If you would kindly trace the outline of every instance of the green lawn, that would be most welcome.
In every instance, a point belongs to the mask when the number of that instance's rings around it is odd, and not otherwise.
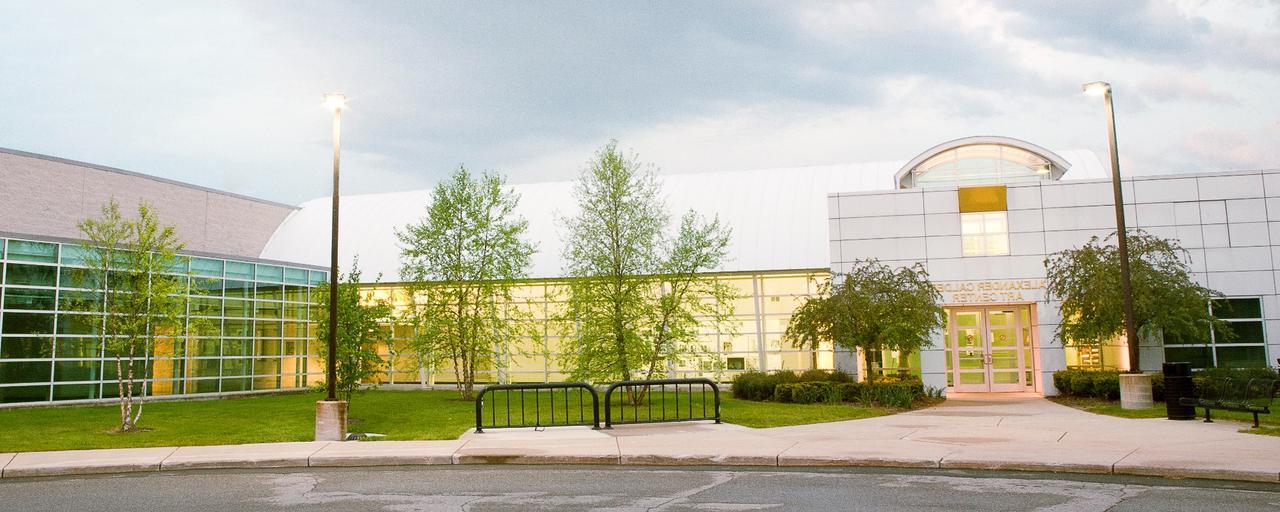
[[[0,452],[133,447],[209,445],[313,440],[315,402],[323,396],[315,392],[210,400],[175,401],[148,403],[140,424],[146,431],[120,434],[110,431],[118,424],[119,410],[115,405],[0,409]],[[349,410],[350,431],[381,433],[394,440],[427,439],[455,439],[474,425],[474,402],[459,400],[453,391],[402,391],[380,390],[357,393]],[[722,415],[723,421],[758,428],[858,419],[894,413],[889,409],[823,404],[805,405],[735,400],[722,393]],[[637,407],[623,406],[619,414],[644,419],[651,409],[660,417],[662,395],[650,396],[654,409],[646,402]],[[687,413],[690,402],[700,416],[702,401],[682,395],[679,407]],[[668,415],[674,415],[674,393],[666,393]],[[526,412],[530,422],[533,403],[529,395]],[[549,407],[550,396],[539,399]],[[550,409],[539,408],[539,414],[548,414]],[[558,394],[555,399],[562,401],[565,396]]]
[[[1057,396],[1049,398],[1054,402],[1093,413],[1126,418],[1167,418],[1166,403],[1157,401],[1154,408],[1142,410],[1126,410],[1121,408],[1119,401],[1113,401],[1090,398]],[[1258,434],[1280,436],[1280,411],[1273,405],[1274,412],[1270,414],[1259,414],[1259,421],[1262,426],[1257,429],[1252,428],[1253,414],[1231,411],[1213,410],[1212,417],[1217,420],[1247,423],[1242,431]],[[1196,408],[1197,419],[1203,420],[1204,409]]]

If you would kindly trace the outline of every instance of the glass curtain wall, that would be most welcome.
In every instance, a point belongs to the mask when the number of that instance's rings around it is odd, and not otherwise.
[[[327,279],[326,271],[214,258],[183,256],[172,272],[186,281],[190,301],[188,323],[195,335],[186,340],[171,336],[159,336],[151,359],[137,361],[134,369],[148,395],[208,394],[273,390],[304,386],[323,377],[313,346],[314,329],[309,320],[310,290]],[[0,403],[100,399],[118,397],[117,372],[114,356],[103,343],[94,316],[80,312],[71,304],[101,293],[85,280],[83,251],[77,244],[0,238],[0,265],[4,266],[0,290]]]
[[[720,274],[716,276],[736,288],[739,297],[734,303],[731,329],[717,330],[710,322],[704,323],[700,337],[706,350],[720,360],[721,372],[691,366],[674,368],[674,376],[731,379],[734,374],[751,370],[781,370],[834,369],[834,353],[828,344],[816,351],[795,349],[781,339],[794,311],[808,297],[816,296],[819,283],[830,279],[828,270],[798,271]],[[566,291],[563,280],[528,280],[515,287],[510,308],[519,309],[534,322],[536,335],[510,340],[515,350],[505,352],[495,349],[495,360],[501,363],[478,372],[478,380],[489,382],[553,382],[566,380],[568,376],[562,372],[559,363],[563,329],[556,318],[564,312]],[[381,344],[380,351],[387,360],[396,360],[376,380],[380,383],[414,384],[424,382],[454,382],[452,365],[447,360],[433,372],[419,372],[419,360],[410,343],[414,329],[406,321],[390,325],[393,338]],[[365,287],[366,297],[390,301],[400,315],[407,310],[408,298],[403,286],[392,284],[378,284]]]

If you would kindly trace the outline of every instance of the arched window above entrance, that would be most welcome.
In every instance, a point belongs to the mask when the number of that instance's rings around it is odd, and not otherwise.
[[[1065,160],[1050,151],[1025,141],[1004,137],[969,137],[948,142],[931,148],[912,160],[895,175],[898,188],[953,187],[992,184],[1000,184],[1059,179],[1070,166]]]

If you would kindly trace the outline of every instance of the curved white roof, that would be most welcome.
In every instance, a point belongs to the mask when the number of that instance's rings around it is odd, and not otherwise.
[[[690,208],[707,217],[716,215],[733,230],[729,261],[719,271],[754,271],[829,268],[827,195],[837,193],[896,189],[895,174],[907,161],[891,161],[855,164],[666,175],[658,175],[675,230],[681,214]],[[380,273],[383,281],[398,281],[400,247],[394,231],[423,217],[432,191],[425,190],[345,196],[341,197],[339,262],[346,265],[358,254],[365,279],[371,282]],[[529,221],[527,237],[537,245],[529,277],[561,277],[562,227],[558,219],[576,213],[571,181],[510,185],[520,197],[517,212]],[[262,251],[261,258],[324,266],[329,265],[330,197],[306,201],[281,224]],[[1102,178],[1107,175],[1101,161],[1089,150],[1057,152],[1072,165],[1064,179]]]

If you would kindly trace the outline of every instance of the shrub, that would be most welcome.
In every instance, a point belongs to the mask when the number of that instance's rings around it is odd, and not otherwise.
[[[774,398],[776,388],[779,384],[799,382],[799,379],[794,372],[787,371],[781,371],[770,373],[751,371],[738,374],[733,381],[732,396],[736,398],[759,401],[768,400]]]
[[[1070,393],[1075,396],[1085,397],[1092,396],[1094,375],[1096,372],[1078,372],[1070,378]]]
[[[774,394],[772,397],[773,401],[783,403],[788,403],[792,402],[793,392],[797,384],[791,383],[784,383],[776,386]]]
[[[1096,372],[1092,375],[1091,390],[1091,396],[1101,399],[1110,400],[1118,400],[1120,395],[1119,374],[1110,372]]]
[[[760,400],[768,398],[759,396],[764,385],[763,381],[769,376],[765,373],[753,371],[737,374],[733,379],[732,392],[732,396],[739,399]],[[770,391],[770,398],[773,392]]]
[[[1061,394],[1068,394],[1071,387],[1071,379],[1074,375],[1075,372],[1071,370],[1061,370],[1063,371],[1058,371],[1053,374],[1053,380],[1056,390],[1057,388]]]
[[[792,385],[791,392],[791,399],[794,403],[803,404],[809,404],[827,401],[833,390],[833,384],[829,382],[824,381],[820,382],[801,382]]]
[[[815,369],[807,370],[799,374],[798,379],[801,382],[824,382],[829,381],[831,374],[826,371]]]
[[[1151,375],[1152,379],[1152,395],[1153,401],[1158,402],[1164,401],[1164,375],[1161,373],[1155,373]]]
[[[900,408],[910,408],[916,400],[924,396],[924,388],[920,381],[905,380],[898,382],[877,382],[870,384],[865,384],[861,389],[859,400],[863,405]]]
[[[855,382],[843,382],[835,384],[834,389],[839,395],[842,402],[855,402],[859,400],[861,396],[861,392],[863,384]]]

